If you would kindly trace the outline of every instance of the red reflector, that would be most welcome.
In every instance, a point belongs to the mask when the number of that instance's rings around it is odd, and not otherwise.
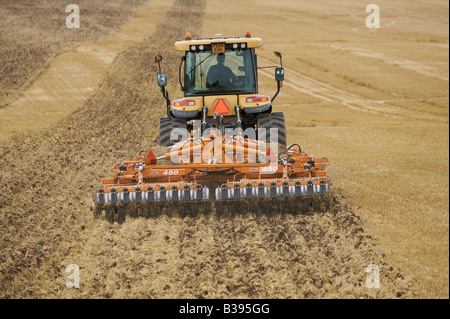
[[[266,157],[265,155],[266,162],[269,161],[277,160],[276,159],[276,153],[272,150],[273,149],[269,147],[266,151]]]
[[[149,150],[149,151],[146,156],[147,161],[145,161],[151,165],[155,165],[157,164],[157,160],[155,154],[151,151],[153,150]]]
[[[230,110],[226,103],[223,99],[219,99],[215,106],[213,110],[213,113],[226,114],[227,114],[231,111]]]

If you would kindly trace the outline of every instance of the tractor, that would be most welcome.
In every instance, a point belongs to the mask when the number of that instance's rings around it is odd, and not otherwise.
[[[159,145],[164,146],[171,146],[192,136],[200,137],[209,135],[211,130],[218,130],[220,134],[228,134],[246,136],[250,138],[278,144],[278,153],[284,153],[286,149],[286,134],[284,113],[280,112],[272,112],[272,105],[280,90],[284,77],[284,69],[282,65],[282,56],[280,52],[274,51],[275,55],[280,59],[280,67],[274,66],[267,66],[263,68],[275,68],[275,80],[277,84],[277,90],[271,99],[268,95],[259,94],[258,87],[258,69],[256,49],[263,45],[262,39],[253,37],[248,29],[243,37],[223,37],[219,35],[215,38],[192,39],[190,32],[186,34],[185,40],[175,42],[175,50],[184,52],[179,67],[179,83],[185,98],[170,101],[166,88],[167,82],[167,75],[161,72],[162,55],[156,55],[155,60],[160,68],[157,77],[158,84],[167,103],[167,116],[159,119]]]

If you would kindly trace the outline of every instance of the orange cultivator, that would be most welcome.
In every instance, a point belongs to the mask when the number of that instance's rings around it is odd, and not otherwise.
[[[209,138],[190,138],[173,146],[171,152],[157,158],[151,150],[146,154],[142,151],[136,159],[114,165],[114,178],[102,180],[102,188],[96,192],[92,208],[97,218],[105,211],[106,218],[111,221],[123,222],[126,215],[147,217],[175,213],[181,216],[214,211],[218,213],[249,212],[259,213],[282,212],[294,213],[308,211],[310,207],[317,209],[328,208],[330,189],[325,168],[330,163],[326,157],[317,158],[303,153],[297,144],[291,145],[285,154],[277,155],[269,149],[265,151],[266,146],[264,142],[236,136],[213,137]],[[159,160],[170,160],[174,163],[168,165],[158,164]]]

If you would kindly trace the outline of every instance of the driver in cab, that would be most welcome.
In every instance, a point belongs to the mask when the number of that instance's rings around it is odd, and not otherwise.
[[[222,87],[231,88],[233,82],[237,80],[236,76],[230,68],[224,65],[225,59],[225,55],[221,52],[217,57],[217,64],[212,66],[211,67],[208,72],[206,80],[207,80],[207,88],[218,87]]]

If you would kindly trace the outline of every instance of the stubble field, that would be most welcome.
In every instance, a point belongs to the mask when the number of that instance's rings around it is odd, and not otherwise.
[[[0,181],[0,298],[222,298],[226,297],[261,298],[448,298],[448,3],[415,1],[381,2],[382,24],[380,29],[370,30],[365,27],[365,7],[354,1],[343,1],[333,6],[323,1],[246,1],[176,1],[169,4],[165,14],[151,15],[152,0],[137,9],[130,21],[141,14],[152,20],[163,17],[153,32],[121,50],[110,50],[114,54],[98,84],[80,105],[31,130],[2,131]],[[328,156],[332,164],[330,171],[339,202],[330,212],[290,216],[277,211],[269,216],[242,215],[218,216],[214,213],[194,217],[162,216],[150,219],[130,218],[121,225],[93,219],[89,208],[92,194],[102,178],[109,176],[114,163],[133,158],[141,149],[153,148],[158,154],[164,150],[157,146],[157,121],[164,113],[164,103],[155,81],[157,69],[153,57],[162,53],[172,99],[181,96],[177,85],[179,56],[173,49],[173,43],[189,31],[195,36],[239,35],[250,28],[253,35],[262,37],[265,45],[259,52],[259,65],[272,65],[277,62],[272,50],[282,51],[287,79],[273,109],[286,113],[288,142],[298,143],[309,153]],[[365,266],[375,264],[380,267],[381,289],[367,289]],[[66,289],[66,266],[70,264],[80,265],[80,289]],[[260,92],[272,93],[276,89],[271,72],[263,69],[260,73]],[[47,114],[36,112],[34,122],[43,122]],[[26,94],[27,86],[22,84],[18,90]],[[0,62],[10,58],[2,53]]]

